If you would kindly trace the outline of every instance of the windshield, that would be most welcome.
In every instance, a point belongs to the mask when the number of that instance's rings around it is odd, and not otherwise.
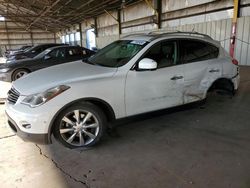
[[[32,50],[36,50],[36,49],[38,45],[37,45],[35,46],[34,46],[30,48],[29,48],[23,52],[31,52]]]
[[[88,59],[88,63],[95,64],[107,67],[119,67],[124,65],[134,56],[148,43],[147,41],[139,40],[121,40],[112,43],[99,51],[93,56]]]
[[[49,49],[48,49],[44,50],[44,51],[40,53],[36,56],[33,58],[42,58],[47,54],[52,51]]]

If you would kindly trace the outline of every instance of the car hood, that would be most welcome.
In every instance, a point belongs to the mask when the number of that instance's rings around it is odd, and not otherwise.
[[[54,87],[60,85],[64,84],[66,85],[71,83],[76,82],[93,79],[109,77],[112,77],[117,70],[117,68],[109,68],[96,65],[93,65],[85,63],[81,61],[77,61],[54,66],[36,71],[21,78],[17,80],[13,83],[13,87],[23,95],[28,95],[38,93]]]

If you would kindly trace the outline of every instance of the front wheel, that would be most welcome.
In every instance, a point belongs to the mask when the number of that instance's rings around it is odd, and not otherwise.
[[[28,70],[24,69],[19,69],[15,71],[14,72],[12,76],[12,81],[14,81],[24,76],[25,75],[26,75],[30,72]]]
[[[53,132],[56,139],[65,146],[69,148],[85,147],[89,147],[95,145],[99,141],[103,134],[105,130],[106,124],[106,118],[104,114],[101,109],[91,103],[84,102],[86,103],[80,103],[69,107],[61,112],[55,122],[55,126]]]

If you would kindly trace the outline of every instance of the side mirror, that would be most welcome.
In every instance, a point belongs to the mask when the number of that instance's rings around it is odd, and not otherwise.
[[[51,56],[49,55],[45,55],[44,57],[44,61],[45,60],[51,59]]]
[[[152,59],[148,58],[143,58],[143,59],[139,61],[138,66],[138,70],[142,71],[145,70],[156,70],[157,68],[157,62]]]

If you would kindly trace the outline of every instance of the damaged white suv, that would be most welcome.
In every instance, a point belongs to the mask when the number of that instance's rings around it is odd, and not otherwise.
[[[98,142],[102,136],[108,123],[114,120],[138,114],[181,105],[205,99],[210,88],[224,89],[233,93],[238,88],[239,80],[239,73],[238,62],[230,57],[220,45],[219,42],[215,41],[208,36],[198,33],[174,32],[162,34],[139,34],[131,35],[114,42],[102,49],[95,55],[84,62],[78,61],[51,67],[32,73],[14,82],[12,88],[9,92],[6,107],[9,125],[17,134],[25,140],[41,143],[51,143],[52,133],[58,141],[70,148],[92,146]]]

